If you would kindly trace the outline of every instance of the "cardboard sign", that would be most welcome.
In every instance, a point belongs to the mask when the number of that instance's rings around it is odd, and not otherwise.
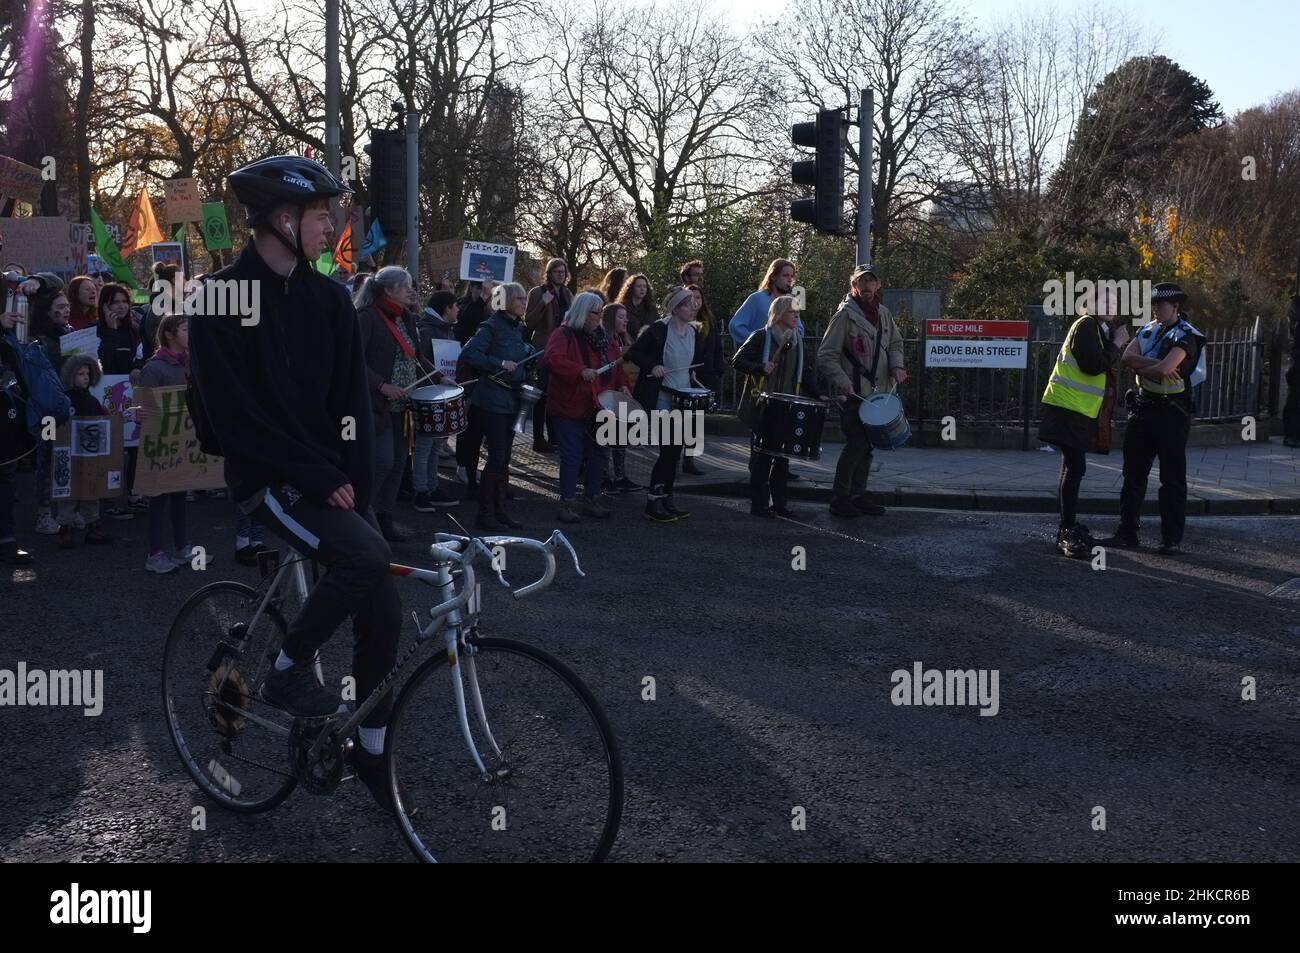
[[[92,252],[87,254],[86,259],[86,264],[87,274],[94,275],[101,273],[107,273],[111,274],[111,269],[103,259],[99,255]]]
[[[99,340],[97,327],[93,325],[91,327],[69,333],[61,336],[59,340],[60,350],[63,357],[82,354],[98,357],[99,351]]]
[[[151,245],[154,264],[161,263],[173,265],[179,268],[183,268],[183,262],[182,245],[178,242],[162,242]]]
[[[51,473],[51,499],[89,501],[116,497],[121,495],[125,462],[122,440],[122,421],[119,415],[75,417],[57,428],[53,449],[53,463]]]
[[[74,259],[71,240],[71,231],[67,219],[61,216],[0,219],[0,234],[3,238],[5,259],[15,261],[25,266],[28,272],[47,271],[67,273],[74,271]]]
[[[127,413],[128,409],[134,405],[134,390],[129,375],[104,375],[99,383],[90,390],[110,414],[122,415],[123,419],[123,446],[134,447],[139,445],[141,424],[136,420],[126,418],[135,416]]]
[[[140,441],[133,492],[147,496],[155,496],[179,491],[221,488],[225,486],[223,458],[206,455],[200,448],[185,401],[185,385],[155,388],[137,387],[134,392],[141,426]]]
[[[203,220],[203,209],[198,193],[197,181],[193,178],[179,178],[164,181],[165,207],[166,220],[170,223],[183,223]]]
[[[71,247],[74,270],[83,275],[87,272],[88,258],[88,245],[93,247],[94,239],[92,226],[87,223],[69,223],[69,239]]]
[[[6,156],[0,156],[0,196],[13,196],[24,202],[34,205],[39,202],[44,183],[40,169],[26,164]]]
[[[461,263],[463,242],[457,239],[430,243],[424,248],[425,264],[435,284],[444,278],[454,279],[458,272]]]
[[[445,382],[449,383],[455,381],[456,365],[461,349],[460,342],[454,340],[434,340],[430,342],[436,369],[444,373]]]

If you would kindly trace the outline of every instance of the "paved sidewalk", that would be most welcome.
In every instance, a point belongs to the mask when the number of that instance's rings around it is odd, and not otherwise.
[[[867,491],[885,505],[974,509],[1055,512],[1060,460],[1058,452],[925,448],[904,448],[894,452],[876,451]],[[1188,452],[1189,514],[1300,513],[1300,450],[1290,450],[1276,437],[1271,443],[1259,442],[1232,447],[1189,447]],[[676,488],[682,492],[745,496],[748,488],[748,441],[744,438],[706,435],[705,451],[697,460],[706,472],[703,477],[679,476]],[[1081,493],[1080,510],[1092,513],[1117,513],[1122,480],[1123,453],[1118,448],[1107,455],[1090,455]],[[834,469],[843,445],[827,443],[818,462],[792,462],[792,471],[803,478],[791,485],[792,499],[829,500]],[[536,456],[523,439],[516,444],[515,461],[525,471],[544,480],[556,478],[556,458]],[[641,449],[629,452],[628,474],[639,483],[647,482],[653,454]],[[1159,464],[1153,466],[1147,493],[1147,509],[1155,513],[1159,482]]]

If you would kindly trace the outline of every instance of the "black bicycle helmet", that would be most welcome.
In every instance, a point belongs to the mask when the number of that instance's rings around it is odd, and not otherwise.
[[[247,208],[249,226],[257,226],[277,206],[287,203],[303,207],[312,202],[337,196],[354,194],[354,190],[321,164],[305,157],[289,155],[271,157],[253,162],[229,174],[228,182],[238,200]],[[297,236],[296,248],[276,230],[275,235],[301,258],[305,258],[301,245],[301,235]]]

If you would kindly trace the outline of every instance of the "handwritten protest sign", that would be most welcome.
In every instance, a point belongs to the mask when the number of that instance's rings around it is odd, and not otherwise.
[[[0,230],[5,248],[5,258],[14,260],[24,265],[29,272],[46,271],[67,273],[75,270],[70,224],[65,217],[59,216],[25,218],[0,218]]]
[[[178,178],[164,181],[165,205],[165,214],[169,223],[183,223],[203,220],[202,204],[199,198],[197,182],[194,178]]]
[[[136,387],[135,395],[141,427],[140,442],[133,492],[141,495],[152,496],[181,491],[221,488],[225,486],[223,458],[207,455],[201,450],[185,400],[185,386],[178,385],[158,388]]]
[[[0,196],[14,196],[20,200],[34,205],[39,202],[44,183],[41,170],[6,156],[0,156]]]
[[[431,345],[436,369],[443,372],[445,383],[452,383],[455,379],[456,367],[461,349],[460,343],[454,340],[432,340]]]
[[[97,326],[93,326],[81,330],[71,332],[60,337],[59,342],[61,354],[65,357],[73,355],[83,355],[98,356],[99,350],[99,340]]]

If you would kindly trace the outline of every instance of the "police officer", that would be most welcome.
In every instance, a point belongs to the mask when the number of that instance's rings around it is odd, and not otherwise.
[[[1139,517],[1153,460],[1158,457],[1160,465],[1159,505],[1162,531],[1161,555],[1180,554],[1185,522],[1186,500],[1186,447],[1192,415],[1191,390],[1205,379],[1204,336],[1186,320],[1179,307],[1187,296],[1177,284],[1165,282],[1154,286],[1152,300],[1154,318],[1132,339],[1121,362],[1136,373],[1139,386],[1131,410],[1123,447],[1124,459],[1120,525],[1113,536],[1102,541],[1104,545],[1132,548],[1139,546]]]

